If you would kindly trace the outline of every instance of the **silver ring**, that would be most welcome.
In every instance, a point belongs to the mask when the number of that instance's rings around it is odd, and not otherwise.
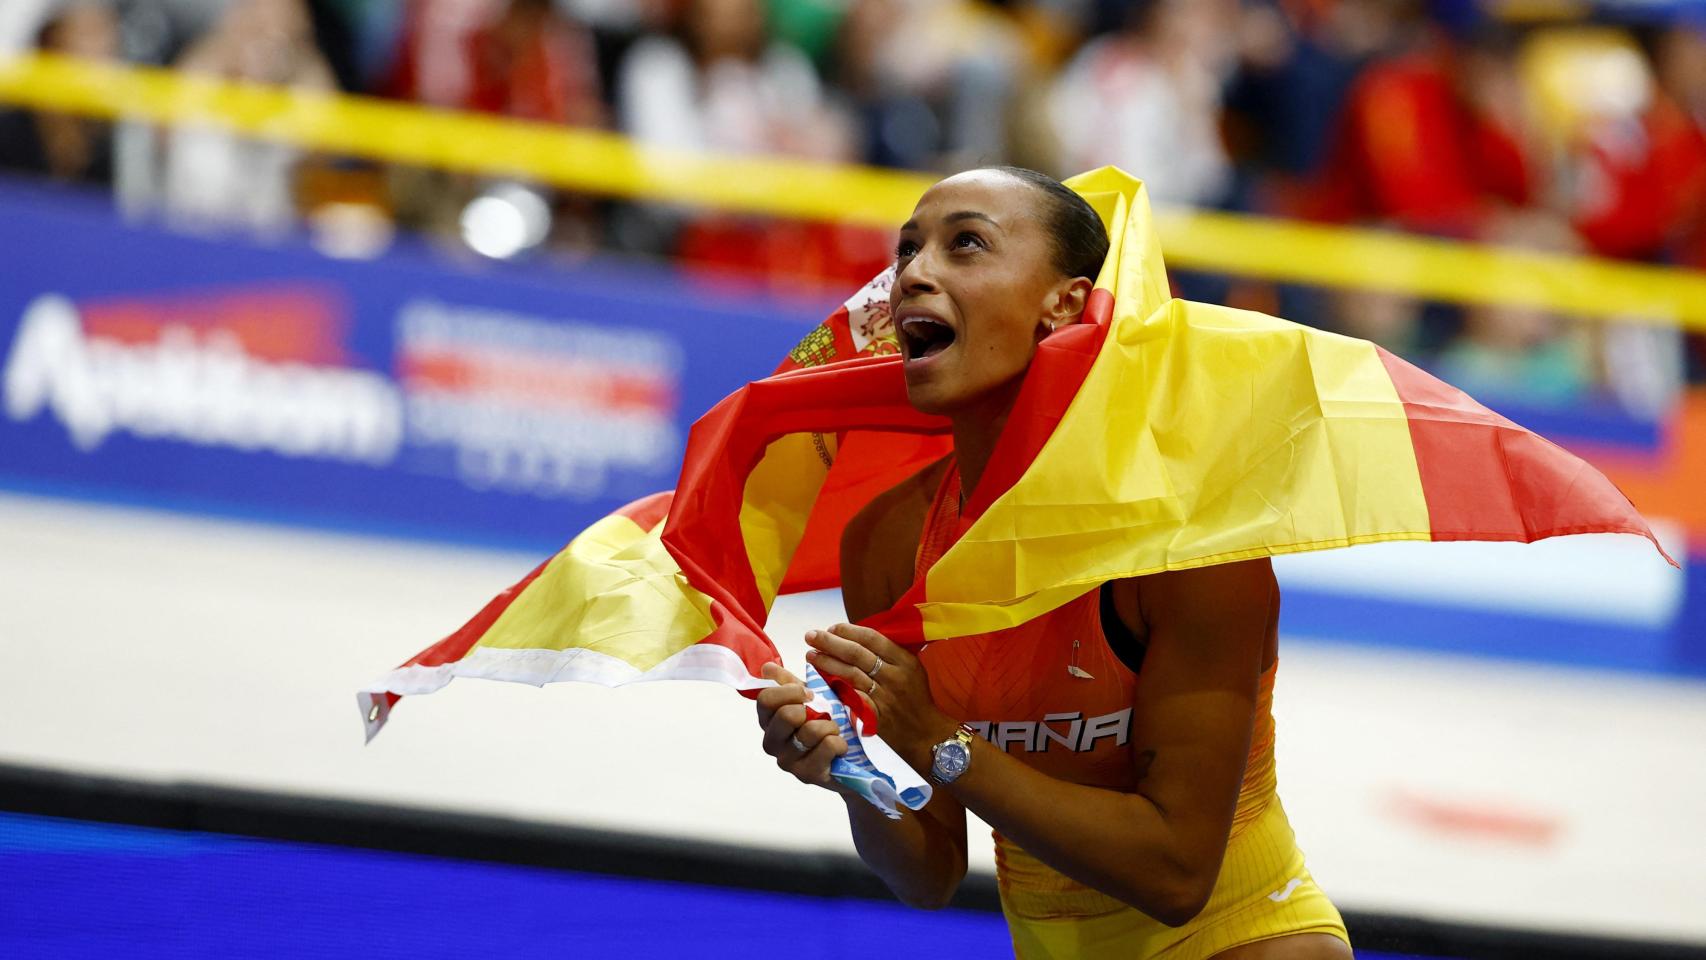
[[[790,737],[790,742],[792,746],[802,754],[809,752],[805,744],[796,735]]]
[[[875,693],[878,688],[878,683],[873,677],[872,681],[872,685],[869,691],[866,692],[868,696]]]
[[[874,680],[881,668],[885,665],[885,661],[880,656],[876,658],[875,664],[867,674]]]

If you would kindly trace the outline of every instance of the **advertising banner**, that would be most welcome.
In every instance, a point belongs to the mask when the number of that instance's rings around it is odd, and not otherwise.
[[[802,332],[828,312],[823,304],[780,304],[698,288],[673,272],[605,262],[548,271],[472,263],[466,270],[425,254],[362,262],[332,260],[302,246],[264,247],[123,225],[102,208],[11,187],[0,191],[0,483],[362,529],[553,550],[584,526],[627,500],[673,486],[691,420],[744,381],[766,375]]]

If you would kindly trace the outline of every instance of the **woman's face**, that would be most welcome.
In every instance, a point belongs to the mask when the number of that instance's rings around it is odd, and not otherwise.
[[[898,237],[895,281],[891,291],[892,316],[900,339],[909,401],[922,412],[942,414],[971,413],[1006,397],[1028,365],[1041,338],[1049,333],[1050,325],[1075,322],[1092,285],[1088,279],[1063,277],[1054,264],[1055,245],[1040,215],[1044,197],[1035,187],[997,171],[971,171],[939,182],[924,194]]]

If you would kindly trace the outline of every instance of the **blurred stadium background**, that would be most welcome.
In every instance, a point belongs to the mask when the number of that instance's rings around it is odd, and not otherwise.
[[[1644,509],[1684,569],[1670,570],[1633,538],[1361,548],[1283,560],[1285,665],[1276,698],[1283,793],[1315,875],[1346,911],[1361,956],[1706,957],[1706,950],[1706,228],[1706,3],[1656,0],[124,0],[6,0],[0,7],[0,822],[0,956],[744,956],[774,939],[820,954],[998,956],[1007,950],[984,837],[959,905],[940,915],[901,910],[855,862],[836,801],[780,776],[759,751],[747,703],[714,686],[531,689],[467,682],[419,703],[365,750],[352,706],[354,689],[451,629],[588,522],[635,496],[672,486],[687,425],[726,391],[769,370],[796,338],[890,259],[891,230],[934,174],[1006,161],[1062,175],[1113,162],[1150,182],[1177,291],[1374,339],[1595,462]],[[840,618],[835,597],[805,595],[778,606],[775,638],[797,664],[802,630]]]

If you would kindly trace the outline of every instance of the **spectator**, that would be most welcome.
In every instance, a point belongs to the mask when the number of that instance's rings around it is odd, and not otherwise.
[[[810,63],[796,49],[768,40],[759,0],[689,0],[675,36],[652,36],[634,43],[621,67],[618,97],[622,126],[644,145],[732,153],[791,154],[825,160],[850,160],[852,137],[846,118],[830,104]],[[675,252],[687,262],[720,271],[743,272],[786,285],[835,278],[839,284],[867,279],[884,257],[872,258],[869,233],[832,225],[721,215],[694,216],[681,223],[683,211],[652,207],[643,211],[629,210],[617,228],[630,234],[673,235]]]
[[[469,102],[474,81],[474,66],[469,56],[473,36],[498,14],[502,0],[406,0],[396,48],[388,73],[381,85],[383,93],[397,98],[442,108],[460,108]]]
[[[781,153],[843,160],[850,150],[847,132],[827,106],[823,88],[809,61],[797,49],[767,40],[760,0],[688,0],[677,37],[653,36],[638,41],[628,52],[620,72],[618,99],[622,127],[646,145],[738,153]]]
[[[1390,291],[1374,288],[1344,288],[1326,292],[1327,315],[1322,326],[1335,332],[1371,341],[1402,357],[1416,359],[1425,347],[1423,340],[1423,304],[1410,297]]]
[[[1223,4],[1198,0],[1149,0],[1131,5],[1121,30],[1090,42],[1067,67],[1054,87],[1050,102],[1059,149],[1056,171],[1064,175],[1106,164],[1118,164],[1144,179],[1154,200],[1203,205],[1220,202],[1230,185],[1230,165],[1221,137],[1221,86],[1228,63],[1221,35],[1213,26],[1227,11]]]
[[[1595,253],[1622,258],[1653,259],[1663,256],[1697,202],[1706,165],[1699,129],[1658,81],[1639,46],[1625,32],[1599,28],[1564,28],[1541,32],[1528,43],[1527,58],[1531,82],[1550,112],[1554,146],[1560,158],[1561,189],[1557,201]],[[1671,71],[1672,80],[1686,88],[1686,67]]]
[[[1675,108],[1668,122],[1683,129],[1671,141],[1683,145],[1661,175],[1677,182],[1676,198],[1679,207],[1669,259],[1692,269],[1706,270],[1706,169],[1706,91],[1706,25],[1697,22],[1673,25],[1661,36],[1657,51],[1657,74],[1661,93]],[[1685,355],[1694,381],[1706,381],[1706,335],[1694,334],[1689,337]]]
[[[602,127],[608,122],[593,31],[552,0],[410,0],[385,88],[389,94],[443,107],[498,114],[530,121],[581,127]],[[545,207],[541,228],[529,231],[529,241],[508,254],[514,256],[543,243],[577,251],[596,244],[600,212],[593,202],[524,183],[499,182],[441,171],[398,168],[390,173],[390,205],[401,223],[445,239],[466,239],[465,219],[471,206],[489,193],[498,198],[527,195],[529,208]]]
[[[1508,48],[1497,36],[1467,48],[1422,18],[1417,4],[1398,0],[1372,0],[1366,5],[1372,15],[1387,19],[1381,29],[1394,38],[1392,49],[1369,65],[1354,82],[1338,122],[1331,156],[1315,195],[1298,212],[1327,219],[1381,221],[1417,231],[1464,237],[1474,236],[1489,217],[1506,207],[1527,205],[1533,198],[1531,165],[1524,134],[1512,112],[1503,108],[1517,88]]]
[[[1667,239],[1673,261],[1706,271],[1706,24],[1678,24],[1663,33],[1657,45],[1656,68],[1658,95],[1650,122],[1654,130],[1656,176],[1669,186],[1674,209]]]
[[[185,72],[261,84],[316,90],[333,90],[332,73],[317,47],[311,18],[303,0],[236,0],[227,6],[206,34],[192,44],[179,60],[177,67]]]
[[[511,0],[500,15],[470,36],[471,83],[466,105],[472,109],[538,121],[581,126],[602,126],[605,119],[591,34],[577,23],[555,12],[550,0]]]
[[[857,114],[862,141],[856,151],[864,163],[921,170],[933,166],[942,143],[941,123],[925,96],[902,83],[891,66],[895,46],[906,46],[897,40],[896,26],[904,16],[901,0],[854,0],[843,20],[833,70],[835,80]]]
[[[1595,383],[1590,343],[1586,328],[1539,308],[1513,305],[1479,305],[1467,309],[1463,334],[1442,352],[1435,370],[1446,380],[1479,399],[1496,404],[1502,401],[1537,407],[1562,407],[1588,399]],[[1560,252],[1575,252],[1581,244],[1562,217],[1541,211],[1504,214],[1490,221],[1485,240],[1501,245]]]
[[[261,233],[279,233],[293,226],[296,216],[293,176],[300,152],[289,145],[245,139],[212,125],[187,125],[172,131],[164,152],[163,203],[168,219],[192,228],[242,227]],[[301,0],[235,0],[202,38],[193,44],[178,63],[182,71],[225,79],[315,91],[330,91],[334,86],[333,75],[316,48],[310,19]]]
[[[1257,174],[1278,179],[1279,189],[1320,174],[1333,126],[1355,75],[1369,60],[1394,42],[1395,21],[1369,2],[1309,3],[1274,0],[1249,4],[1239,25],[1241,65],[1228,91],[1228,138],[1239,162]]]
[[[112,130],[110,123],[86,117],[46,112],[10,111],[0,114],[0,169],[36,174],[67,182],[110,185],[114,177]],[[75,0],[58,8],[37,32],[36,45],[41,51],[97,61],[115,60],[120,50],[119,20],[111,4],[102,0]]]
[[[550,0],[411,0],[405,10],[403,26],[385,89],[392,96],[436,106],[501,114],[522,119],[580,126],[602,126],[606,119],[592,34],[582,24],[560,12]]]
[[[980,163],[1000,163],[1008,145],[1008,115],[1022,50],[1018,29],[1010,18],[978,3],[943,0],[904,3],[899,0],[854,0],[843,19],[833,74],[842,94],[850,98],[862,121],[864,142],[860,151],[867,163],[916,169],[959,169]]]

